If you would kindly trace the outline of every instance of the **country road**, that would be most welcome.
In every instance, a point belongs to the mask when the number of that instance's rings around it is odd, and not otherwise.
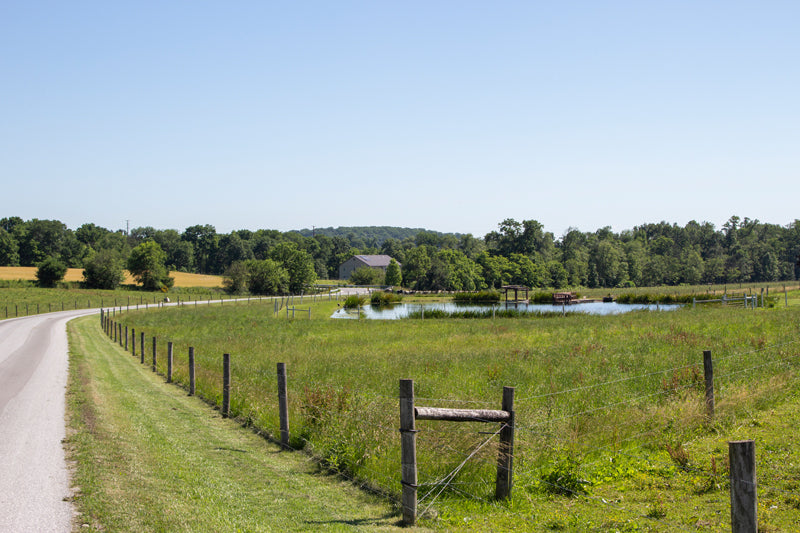
[[[70,482],[62,442],[65,436],[65,391],[68,369],[68,345],[65,324],[73,318],[99,312],[99,308],[83,310],[58,312],[0,321],[0,531],[17,533],[36,532],[70,532],[74,508],[69,502]]]

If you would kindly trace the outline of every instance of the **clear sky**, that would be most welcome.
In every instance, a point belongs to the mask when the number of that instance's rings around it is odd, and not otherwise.
[[[88,221],[112,229],[142,226],[183,230],[193,224],[213,224],[218,230],[388,225],[484,235],[505,218],[536,219],[559,238],[569,226],[589,232],[608,225],[618,232],[648,222],[710,221],[718,227],[733,215],[784,225],[800,217],[800,1],[669,1],[347,1],[29,1],[0,2],[0,216],[59,219],[73,229]]]

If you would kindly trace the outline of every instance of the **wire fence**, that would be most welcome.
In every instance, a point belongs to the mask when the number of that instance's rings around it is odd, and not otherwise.
[[[702,437],[716,431],[723,435],[757,421],[756,412],[796,394],[800,380],[800,338],[769,344],[760,341],[757,348],[728,351],[714,356],[714,389],[719,408],[712,416],[708,413],[703,361],[674,366],[566,389],[516,398],[515,447],[513,452],[515,491],[524,492],[526,500],[544,502],[553,494],[565,498],[565,507],[580,505],[613,515],[606,523],[650,523],[662,531],[712,530],[725,521],[730,503],[725,492],[730,485],[726,456],[700,448]],[[287,447],[307,453],[309,458],[365,488],[379,492],[401,507],[399,464],[389,468],[387,457],[397,453],[397,398],[365,391],[313,390],[313,382],[292,386],[302,407],[292,412],[292,437]],[[469,500],[494,513],[526,523],[540,522],[542,513],[531,506],[514,505],[493,499],[493,472],[497,467],[499,430],[489,430],[477,422],[454,426],[428,421],[418,427],[421,516],[434,517],[443,500]],[[677,519],[658,500],[628,499],[616,483],[667,483],[676,479],[706,506],[705,512]],[[251,384],[235,383],[230,403],[232,415],[278,441],[278,416],[261,412],[247,401],[254,394],[277,396],[277,390],[261,378],[259,391]],[[766,467],[757,485],[769,501],[780,501],[777,509],[767,509],[772,517],[782,512],[800,524],[800,486],[795,479],[783,479],[777,470]],[[223,404],[218,384],[218,373],[207,364],[199,395],[216,406]],[[424,405],[497,407],[496,401],[422,397],[415,398]],[[123,327],[106,313],[102,322],[105,331],[122,345]],[[167,365],[153,349],[154,369],[163,373]],[[186,387],[188,371],[176,375],[178,384]],[[139,342],[142,357],[150,345]],[[551,518],[554,528],[565,517]],[[723,517],[709,522],[708,515]]]

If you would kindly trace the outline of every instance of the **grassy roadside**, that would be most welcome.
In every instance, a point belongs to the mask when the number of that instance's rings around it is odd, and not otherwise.
[[[75,505],[80,513],[74,529],[86,530],[85,526],[105,531],[391,531],[397,529],[399,515],[392,506],[334,478],[319,473],[301,454],[287,453],[231,421],[222,418],[199,399],[186,396],[184,390],[164,384],[163,379],[137,364],[135,359],[102,336],[96,316],[71,321],[69,331],[71,359],[67,400],[69,435],[65,446],[74,465]]]

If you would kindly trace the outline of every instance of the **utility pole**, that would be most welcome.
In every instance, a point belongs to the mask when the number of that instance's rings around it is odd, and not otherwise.
[[[129,236],[129,219],[126,219],[126,236]]]

